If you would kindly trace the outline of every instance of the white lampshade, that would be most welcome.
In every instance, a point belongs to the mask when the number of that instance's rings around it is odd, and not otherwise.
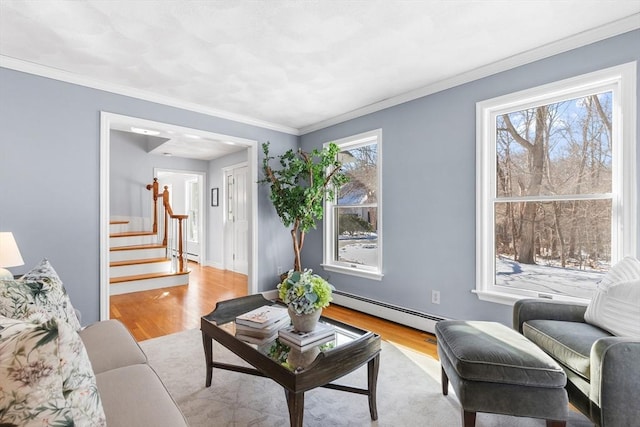
[[[11,267],[25,265],[13,235],[11,232],[0,232],[0,274],[0,278],[13,278],[13,275],[9,271],[2,267]]]

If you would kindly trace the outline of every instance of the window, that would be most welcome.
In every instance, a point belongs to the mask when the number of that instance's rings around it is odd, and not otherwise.
[[[611,265],[626,255],[636,255],[637,241],[635,125],[635,63],[633,63],[478,103],[477,108],[477,278],[476,291],[481,299],[506,303],[525,297],[541,297],[574,300],[591,300],[596,284]]]
[[[326,202],[324,222],[324,258],[323,267],[327,270],[380,280],[382,275],[381,154],[381,141],[382,131],[378,129],[333,142],[340,147],[339,158],[342,163],[342,170],[349,178],[349,182],[336,191],[337,196],[335,202]]]

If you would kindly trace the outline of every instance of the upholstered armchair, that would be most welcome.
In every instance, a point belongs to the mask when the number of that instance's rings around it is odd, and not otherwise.
[[[585,321],[586,305],[572,304],[546,300],[525,299],[515,303],[513,313],[513,326],[555,359],[564,369],[567,375],[567,390],[570,402],[597,425],[604,427],[640,426],[640,352],[640,337],[629,337],[617,336],[599,327]],[[640,318],[636,319],[640,328]]]

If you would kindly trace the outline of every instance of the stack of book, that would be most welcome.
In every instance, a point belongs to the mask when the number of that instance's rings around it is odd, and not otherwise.
[[[310,332],[301,332],[295,331],[293,326],[289,326],[278,331],[278,338],[282,343],[303,351],[309,348],[320,345],[333,340],[335,337],[335,328],[331,325],[323,323],[318,323],[315,329]]]
[[[259,345],[265,344],[278,338],[278,330],[290,325],[290,319],[286,308],[278,306],[269,306],[265,305],[236,317],[235,324],[237,338],[246,342]]]

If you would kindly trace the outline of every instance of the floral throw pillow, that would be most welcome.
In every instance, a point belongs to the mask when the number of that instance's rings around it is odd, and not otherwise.
[[[49,262],[45,258],[40,264],[19,279],[0,280],[0,315],[16,319],[26,319],[35,313],[41,313],[56,317],[66,322],[75,330],[80,330],[81,327],[69,297],[59,277]]]
[[[67,405],[71,410],[72,417],[76,426],[82,426],[101,427],[106,426],[106,419],[97,387],[96,380],[88,354],[79,334],[64,322],[59,322],[58,328],[59,340],[59,354],[61,370],[63,392]]]
[[[2,425],[15,426],[32,426],[57,425],[64,426],[73,425],[73,420],[63,394],[63,390],[57,335],[58,324],[53,318],[41,324],[0,317],[0,421]]]

